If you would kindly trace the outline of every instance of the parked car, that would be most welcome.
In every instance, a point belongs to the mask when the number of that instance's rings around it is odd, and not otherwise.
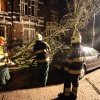
[[[100,66],[100,53],[96,50],[93,48],[88,47],[84,47],[85,55],[86,55],[85,58],[86,56],[85,61],[83,65],[82,70],[80,77],[80,78],[84,77],[85,73],[93,69],[99,68]]]
[[[83,65],[81,73],[80,78],[83,78],[86,73],[87,72],[93,69],[95,69],[100,67],[100,53],[96,50],[94,48],[88,47],[84,47],[85,57],[85,61]],[[53,62],[53,66],[59,69],[61,69],[63,64],[63,60],[67,59],[66,58],[67,53],[68,49],[64,50],[62,50],[62,52],[55,53],[52,61]]]

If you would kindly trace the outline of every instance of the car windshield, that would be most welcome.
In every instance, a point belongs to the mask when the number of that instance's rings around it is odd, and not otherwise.
[[[91,48],[85,47],[84,46],[84,51],[86,56],[91,56],[90,49]]]
[[[85,55],[88,56],[98,56],[98,51],[95,50],[95,49],[88,47],[84,47]]]

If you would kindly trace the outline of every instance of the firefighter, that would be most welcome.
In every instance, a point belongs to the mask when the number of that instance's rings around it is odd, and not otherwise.
[[[34,46],[33,51],[33,52],[36,56],[37,64],[38,78],[39,81],[41,86],[46,86],[47,81],[48,77],[49,67],[49,55],[50,47],[47,43],[42,40],[42,35],[40,34],[36,34],[36,38],[35,36],[36,42]]]
[[[77,95],[79,84],[79,76],[81,72],[82,66],[85,58],[85,54],[83,50],[83,45],[82,47],[81,42],[82,38],[80,34],[77,33],[75,34],[71,37],[71,45],[72,45],[69,50],[69,54],[68,52],[67,57],[65,61],[64,68],[65,80],[64,85],[63,96],[59,99],[64,100],[75,100],[77,99]]]
[[[8,56],[7,49],[5,45],[5,38],[1,36],[0,37],[0,84],[1,86],[6,84],[9,79],[10,81],[10,75],[9,70],[7,66]]]

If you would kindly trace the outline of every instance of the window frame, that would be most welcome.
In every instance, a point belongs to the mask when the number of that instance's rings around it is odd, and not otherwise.
[[[23,15],[28,15],[28,0],[20,0],[20,6],[21,4],[20,9],[20,14]],[[26,10],[27,10],[27,11],[26,12]]]
[[[53,22],[58,21],[58,12],[54,11],[51,10],[51,21]]]
[[[38,2],[39,4],[38,0],[32,0],[31,3],[31,8],[34,8],[29,10],[31,10],[31,16],[38,16]],[[34,12],[35,13],[32,12],[33,10]],[[32,3],[33,2],[35,3]]]

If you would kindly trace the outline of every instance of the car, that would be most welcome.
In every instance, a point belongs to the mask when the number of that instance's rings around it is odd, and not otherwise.
[[[80,76],[80,79],[83,78],[87,71],[88,72],[89,71],[100,67],[100,54],[96,49],[89,47],[84,47],[85,56],[85,60],[83,64]],[[52,59],[53,63],[52,61],[54,67],[59,68],[57,69],[61,69],[63,64],[63,60],[67,59],[66,58],[67,53],[68,49],[64,50],[66,49],[62,50],[59,49],[54,55],[53,57],[53,61]]]
[[[96,49],[89,47],[84,47],[85,57],[85,61],[83,65],[81,73],[80,78],[83,78],[85,74],[85,73],[89,71],[100,67],[100,54]]]

